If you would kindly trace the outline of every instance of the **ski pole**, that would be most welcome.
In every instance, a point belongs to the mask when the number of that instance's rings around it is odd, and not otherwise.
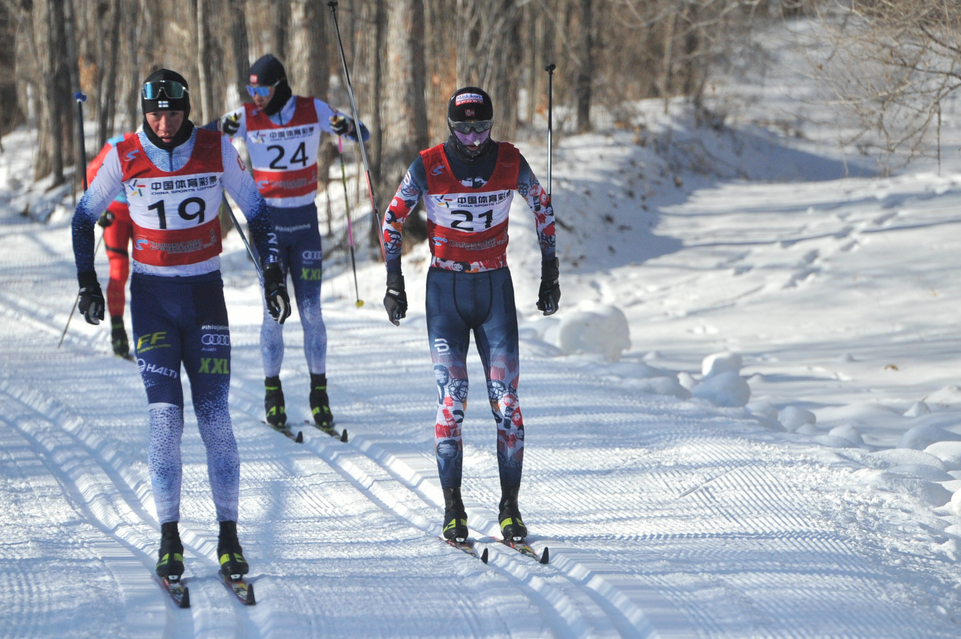
[[[336,14],[337,1],[332,1],[327,3],[331,9],[341,57],[348,94],[350,102],[362,158],[365,168],[367,185],[372,207],[372,211],[377,223],[378,231],[382,226],[373,189],[370,168],[361,131],[361,123],[354,96]],[[386,262],[386,255],[382,239],[378,238],[378,242],[383,258]]]
[[[548,197],[550,199],[552,191],[552,87],[553,73],[556,68],[555,64],[551,63],[544,68],[549,73],[548,110]]]
[[[79,146],[81,154],[81,167],[78,168],[82,173],[83,188],[85,192],[88,188],[86,173],[86,166],[85,145],[83,123],[83,104],[86,100],[86,96],[79,91],[74,94],[74,99],[77,101],[78,109]],[[75,311],[79,302],[80,294],[78,292],[69,314],[58,345],[58,349],[61,347]],[[94,260],[99,250],[99,247],[103,240],[103,235],[102,233],[95,246],[94,255]]]
[[[359,296],[355,257],[354,243],[352,231],[352,226],[350,214],[348,191],[343,155],[343,138],[338,136],[338,149],[344,190],[346,215],[350,254],[355,286],[355,291],[356,305],[359,309],[364,303]]]
[[[253,262],[256,269],[261,280],[263,280],[263,273],[260,264],[251,247],[231,207],[227,201],[225,195],[222,195],[222,206],[225,207],[231,218],[234,226],[237,230],[250,257]]]

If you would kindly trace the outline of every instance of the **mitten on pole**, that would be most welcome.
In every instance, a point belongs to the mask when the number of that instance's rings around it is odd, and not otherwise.
[[[281,325],[291,314],[290,301],[286,287],[284,274],[278,263],[274,262],[267,265],[263,270],[265,298],[269,314]]]
[[[97,325],[104,319],[105,300],[95,271],[78,273],[78,279],[80,287],[79,292],[78,308],[88,324]]]
[[[536,306],[546,316],[554,314],[557,311],[561,294],[559,283],[559,259],[555,259],[542,261],[541,281]]]
[[[387,273],[387,288],[384,300],[384,305],[388,315],[389,320],[395,325],[399,325],[399,320],[405,318],[408,305],[403,275],[400,273]]]

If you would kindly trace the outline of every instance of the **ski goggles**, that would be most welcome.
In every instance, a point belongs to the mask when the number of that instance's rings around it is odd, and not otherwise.
[[[253,97],[257,96],[264,97],[268,97],[271,90],[279,84],[279,80],[272,85],[266,86],[257,86],[247,85],[247,90],[250,96]]]
[[[178,82],[169,80],[146,82],[142,88],[142,97],[146,100],[159,100],[161,92],[170,100],[182,99],[188,91],[184,85]]]
[[[470,121],[458,121],[456,122],[448,119],[449,126],[455,131],[460,133],[467,134],[473,131],[480,133],[489,130],[492,126],[493,122],[492,120]]]

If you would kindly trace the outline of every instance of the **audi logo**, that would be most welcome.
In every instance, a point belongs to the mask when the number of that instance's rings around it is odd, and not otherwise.
[[[229,335],[208,334],[204,334],[201,339],[202,345],[218,345],[229,346],[230,344]]]
[[[305,260],[321,260],[323,256],[322,251],[312,251],[308,250],[303,252],[302,257]]]

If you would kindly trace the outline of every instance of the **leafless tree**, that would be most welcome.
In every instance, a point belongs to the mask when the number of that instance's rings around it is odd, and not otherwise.
[[[940,154],[941,107],[944,100],[961,86],[961,46],[957,36],[961,28],[961,7],[956,2],[915,0],[852,0],[848,4],[820,7],[823,40],[831,46],[831,57],[817,61],[817,71],[833,90],[838,106],[853,114],[860,125],[858,132],[848,141],[859,145],[864,153],[876,153],[882,170],[887,170],[902,165],[914,157],[932,152]]]

